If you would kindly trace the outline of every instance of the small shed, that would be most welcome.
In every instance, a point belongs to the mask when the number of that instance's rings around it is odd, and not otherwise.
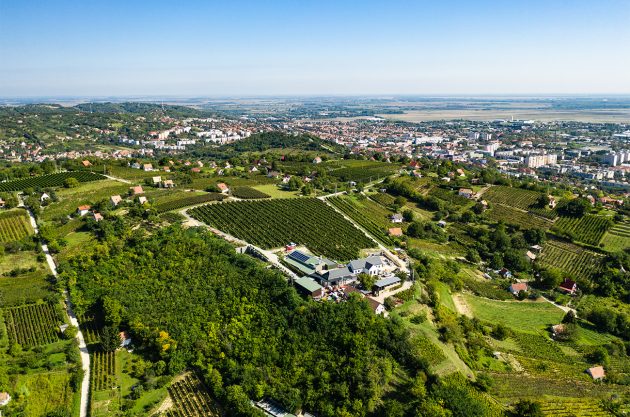
[[[318,299],[322,297],[323,287],[319,284],[312,278],[308,277],[303,277],[295,280],[296,290],[302,294],[310,296],[314,299]]]

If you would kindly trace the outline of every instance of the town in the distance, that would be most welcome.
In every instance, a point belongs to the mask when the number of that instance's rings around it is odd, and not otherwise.
[[[41,417],[177,417],[226,416],[321,417],[626,416],[630,408],[630,97],[417,97],[194,98],[2,100],[0,116],[0,416]]]

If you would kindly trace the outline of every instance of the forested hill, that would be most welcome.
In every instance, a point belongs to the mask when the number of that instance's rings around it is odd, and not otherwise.
[[[74,114],[78,112],[101,114],[121,114],[144,115],[158,114],[174,117],[209,117],[216,114],[216,113],[187,106],[175,105],[164,105],[152,103],[132,102],[125,102],[119,103],[106,102],[102,103],[83,103],[73,106],[64,106],[57,104],[29,104],[21,106],[0,106],[0,116],[12,116],[34,114]]]
[[[343,154],[345,148],[332,142],[326,141],[314,135],[306,134],[295,135],[277,131],[254,134],[248,138],[213,149],[208,156],[220,158],[229,158],[249,152],[262,152],[272,150],[301,151],[312,151],[322,153],[334,153]]]
[[[187,368],[197,369],[213,393],[234,416],[260,415],[250,406],[249,399],[274,398],[290,411],[309,410],[322,417],[345,416],[384,416],[388,408],[409,409],[409,416],[442,414],[416,414],[415,410],[455,406],[453,398],[472,409],[485,406],[466,394],[453,397],[445,394],[444,383],[432,385],[426,379],[424,361],[417,355],[408,333],[400,322],[375,315],[364,301],[357,296],[345,303],[318,303],[302,300],[279,272],[264,269],[260,263],[244,255],[238,255],[230,245],[200,229],[172,227],[157,232],[149,237],[136,235],[103,243],[91,253],[85,253],[61,265],[62,277],[71,284],[73,302],[78,314],[102,314],[115,339],[120,328],[130,330],[138,352],[167,372],[175,374]],[[435,392],[435,398],[425,396],[426,391]],[[440,398],[444,399],[448,405],[439,405]],[[391,397],[395,384],[397,397]],[[396,398],[404,398],[404,405]]]

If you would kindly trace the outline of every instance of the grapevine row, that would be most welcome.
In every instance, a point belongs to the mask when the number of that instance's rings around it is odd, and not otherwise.
[[[53,305],[49,304],[34,304],[9,308],[5,310],[5,319],[10,339],[13,343],[17,343],[25,347],[30,347],[52,343],[58,340],[58,326],[62,321],[58,315]]]
[[[105,177],[99,174],[85,171],[75,171],[73,172],[65,172],[46,175],[14,180],[0,183],[0,192],[17,191],[21,191],[30,188],[37,188],[58,187],[64,185],[65,180],[69,178],[74,178],[81,182],[86,182],[104,179]]]

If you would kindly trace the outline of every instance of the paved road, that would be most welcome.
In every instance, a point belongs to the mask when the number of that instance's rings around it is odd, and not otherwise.
[[[78,330],[76,337],[79,345],[82,367],[84,374],[81,386],[81,394],[80,417],[87,417],[88,412],[90,369],[90,358],[82,332]],[[68,291],[66,290],[64,295],[66,310],[71,324],[79,330],[79,324],[76,316],[73,311]],[[57,278],[57,272],[56,265],[52,257],[46,244],[42,242],[42,250],[46,257],[47,262],[53,275]],[[29,216],[31,224],[36,234],[40,233],[35,219],[31,211],[24,206],[21,196],[19,196],[20,202],[19,206],[25,208]]]

